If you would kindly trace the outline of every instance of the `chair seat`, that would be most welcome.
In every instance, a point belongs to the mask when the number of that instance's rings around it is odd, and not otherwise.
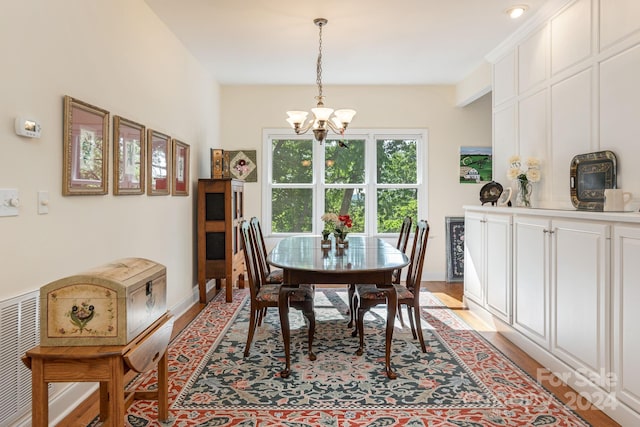
[[[278,303],[279,297],[279,291],[282,285],[269,284],[261,286],[256,298],[260,301]],[[314,297],[314,289],[312,285],[306,284],[301,284],[298,289],[290,294],[289,300],[293,302],[312,301]]]
[[[267,275],[265,279],[267,284],[282,284],[284,279],[283,274],[283,270],[281,269],[274,269]]]
[[[361,299],[372,300],[379,300],[385,298],[385,294],[384,290],[379,288],[374,284],[356,284],[356,291]],[[411,299],[415,296],[413,294],[406,286],[402,285],[394,284],[394,287],[396,290],[398,300]]]

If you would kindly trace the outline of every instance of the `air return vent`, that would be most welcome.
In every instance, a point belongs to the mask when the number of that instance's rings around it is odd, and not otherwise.
[[[0,302],[0,427],[9,426],[31,409],[31,373],[22,362],[21,358],[25,352],[39,343],[39,290],[21,296]]]

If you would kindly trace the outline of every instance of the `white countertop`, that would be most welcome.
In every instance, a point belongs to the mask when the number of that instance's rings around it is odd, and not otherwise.
[[[463,206],[465,211],[470,211],[490,213],[497,213],[517,215],[550,216],[554,217],[571,218],[585,220],[596,220],[616,222],[640,223],[640,212],[636,211],[622,212],[609,212],[589,211],[565,209],[535,208],[509,207],[502,207],[492,206],[488,203],[483,206],[479,205],[467,205]]]

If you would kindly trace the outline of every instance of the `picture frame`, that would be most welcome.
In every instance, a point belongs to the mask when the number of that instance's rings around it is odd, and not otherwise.
[[[459,183],[476,183],[489,182],[493,180],[492,159],[492,147],[481,147],[474,146],[470,147],[460,147],[460,156]]]
[[[464,242],[465,224],[464,217],[445,217],[446,229],[446,242],[447,274],[446,282],[460,282],[464,280]]]
[[[256,150],[240,150],[238,151],[228,151],[228,161],[227,163],[231,178],[238,179],[247,182],[258,182],[257,158]]]
[[[67,95],[64,99],[63,150],[63,181],[62,192],[63,196],[78,195],[103,195],[108,193],[109,130],[109,121],[110,113],[103,109],[79,100]]]
[[[153,129],[147,129],[147,195],[170,195],[171,171],[171,137],[163,133]]]
[[[113,190],[114,195],[139,195],[145,193],[146,159],[146,126],[116,115],[113,120],[113,157],[114,161],[113,170],[113,175],[114,179]]]
[[[190,178],[189,179],[190,165],[190,146],[187,144],[176,139],[173,139],[173,145],[172,156],[173,160],[172,183],[172,195],[177,196],[188,196],[189,192]]]

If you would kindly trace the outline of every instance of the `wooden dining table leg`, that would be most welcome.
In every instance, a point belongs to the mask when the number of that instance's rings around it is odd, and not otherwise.
[[[280,321],[285,353],[285,369],[280,372],[281,378],[288,378],[290,374],[290,329],[288,313],[289,315],[289,293],[295,289],[282,285],[279,290],[279,301],[278,308],[280,317]]]
[[[386,324],[385,347],[385,362],[386,372],[389,379],[396,379],[398,375],[391,370],[391,349],[397,306],[397,293],[395,287],[393,287],[385,288],[385,292],[387,295],[387,317]]]

